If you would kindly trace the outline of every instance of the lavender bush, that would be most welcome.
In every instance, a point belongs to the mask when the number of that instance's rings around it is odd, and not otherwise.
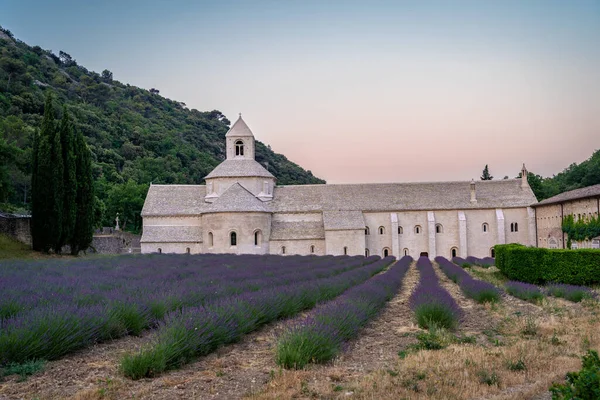
[[[277,363],[286,368],[302,368],[310,362],[318,363],[328,361],[337,355],[345,342],[355,336],[364,325],[376,315],[398,290],[413,258],[405,256],[385,273],[375,276],[364,283],[350,289],[337,299],[325,304],[309,316],[291,324],[285,333],[279,338],[277,348]]]
[[[499,289],[490,283],[475,279],[463,269],[443,257],[437,257],[435,260],[438,264],[440,268],[448,278],[457,283],[465,295],[473,299],[479,303],[490,302],[497,302],[501,298]]]
[[[418,325],[423,328],[438,327],[443,327],[448,329],[452,329],[456,327],[462,317],[462,313],[459,307],[449,293],[441,287],[430,260],[423,256],[417,262],[417,267],[420,273],[420,281],[410,297],[410,306],[415,314]]]
[[[339,295],[347,289],[365,281],[382,270],[393,261],[394,257],[388,257],[331,277],[314,279],[299,283],[292,282],[287,285],[274,287],[263,283],[262,290],[226,297],[200,307],[183,308],[167,314],[165,320],[160,324],[155,342],[137,353],[126,355],[121,362],[121,368],[124,374],[133,379],[155,376],[166,370],[176,368],[192,359],[209,353],[221,345],[237,340],[243,335],[254,330],[260,326],[277,319],[294,315],[303,310],[314,307],[317,302],[329,300]]]
[[[312,282],[316,279],[327,279],[374,263],[379,257],[288,256],[184,255],[151,255],[147,256],[130,256],[64,261],[59,260],[3,262],[0,273],[0,366],[13,362],[22,362],[32,359],[55,359],[77,349],[130,334],[139,335],[143,330],[158,326],[166,315],[183,308],[206,307],[222,299],[260,291],[266,287],[273,288],[286,287],[294,283]]]
[[[544,297],[544,295],[540,288],[535,285],[527,283],[516,281],[508,281],[505,285],[506,291],[510,294],[523,300],[535,302],[542,300]]]
[[[565,298],[566,299],[573,302],[579,302],[585,299],[589,299],[597,297],[595,293],[589,288],[584,286],[580,286],[567,284],[548,284],[545,289],[548,295],[555,297]]]

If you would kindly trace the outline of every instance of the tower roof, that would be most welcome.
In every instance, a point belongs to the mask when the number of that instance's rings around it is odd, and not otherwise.
[[[226,134],[226,137],[253,137],[253,133],[242,118],[241,113],[240,114],[238,120],[234,123]]]
[[[234,177],[257,177],[274,178],[274,176],[255,160],[251,159],[236,159],[232,160],[225,160],[211,171],[204,179],[227,177],[227,178]]]

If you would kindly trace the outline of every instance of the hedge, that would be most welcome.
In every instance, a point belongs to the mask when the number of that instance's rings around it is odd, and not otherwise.
[[[567,250],[559,249],[550,249],[527,247],[517,244],[495,245],[496,265],[509,279],[536,284],[543,284],[548,282],[563,283],[575,285],[588,285],[600,283],[600,250],[592,249]]]

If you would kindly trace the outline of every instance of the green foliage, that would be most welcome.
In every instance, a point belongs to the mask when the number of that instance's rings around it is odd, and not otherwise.
[[[489,173],[488,165],[486,164],[482,173],[482,176],[479,178],[482,180],[493,180],[493,176]]]
[[[32,360],[21,363],[10,363],[0,370],[0,378],[3,377],[13,375],[19,375],[19,381],[24,381],[30,376],[40,371],[45,367],[46,361],[44,360]]]
[[[63,187],[63,211],[62,209],[63,223],[61,236],[56,246],[59,250],[72,239],[75,227],[77,212],[77,190],[76,167],[76,150],[74,130],[73,126],[66,108],[63,108],[63,116],[59,128],[62,153],[63,175],[62,179]]]
[[[26,245],[18,241],[13,238],[6,235],[0,234],[0,259],[9,259],[24,258],[28,256],[30,252]],[[3,312],[0,307],[0,319],[4,318],[3,317]]]
[[[555,249],[533,248],[515,244],[495,245],[496,265],[509,279],[536,284],[542,284],[547,282],[564,283],[575,285],[590,285],[600,283],[600,250],[590,249],[569,250]]]
[[[131,189],[127,197],[139,197],[127,204],[125,229],[133,231],[139,229],[139,215],[141,211],[140,187],[147,187],[150,183],[165,184],[202,184],[204,177],[225,158],[225,137],[230,121],[218,110],[203,112],[186,108],[185,104],[162,97],[156,89],[150,91],[122,83],[114,79],[112,72],[105,70],[100,74],[90,71],[78,64],[72,56],[62,50],[58,56],[37,46],[31,47],[20,41],[0,40],[0,203],[7,203],[18,208],[32,208],[35,200],[28,200],[33,165],[34,131],[42,129],[45,93],[51,91],[72,117],[73,131],[82,133],[91,152],[91,169],[98,199],[97,210],[102,210],[102,203],[108,212],[99,221],[105,225],[114,225],[115,211],[125,205],[115,196],[109,197],[113,187],[131,181],[136,185],[127,185],[116,190]],[[281,185],[325,183],[313,175],[261,143],[256,141],[256,159],[275,175]]]
[[[445,304],[433,303],[425,303],[416,307],[414,311],[418,326],[425,329],[429,329],[433,327],[438,327],[448,329],[453,329],[459,324],[452,310],[447,307]]]
[[[600,359],[596,350],[588,350],[587,354],[583,356],[582,363],[582,369],[577,372],[571,372],[567,373],[566,378],[567,382],[563,384],[554,383],[550,389],[553,400],[579,399],[582,400],[594,400],[600,398]]]
[[[576,222],[573,215],[568,215],[564,217],[562,224],[562,231],[567,234],[569,240],[582,241],[589,240],[600,235],[600,217],[579,218]],[[571,248],[570,244],[568,247]]]
[[[95,201],[94,186],[92,172],[91,153],[85,141],[81,132],[77,132],[75,143],[76,154],[75,167],[75,175],[77,183],[77,189],[75,205],[76,209],[75,213],[76,217],[72,235],[69,241],[72,254],[76,255],[81,251],[87,249],[91,244],[93,237],[94,223],[97,218],[97,211]]]

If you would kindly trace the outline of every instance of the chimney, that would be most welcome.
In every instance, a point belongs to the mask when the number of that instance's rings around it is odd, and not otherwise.
[[[528,180],[528,172],[526,168],[524,162],[523,164],[521,174],[521,188],[524,188],[529,187]]]
[[[475,203],[477,202],[476,195],[475,180],[474,182],[473,178],[470,184],[470,199],[471,203]]]

